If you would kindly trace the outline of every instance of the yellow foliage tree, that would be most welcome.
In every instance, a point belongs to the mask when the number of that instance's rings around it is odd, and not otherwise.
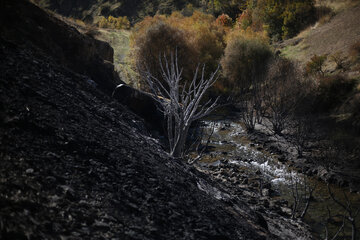
[[[256,33],[250,30],[245,31],[238,29],[234,29],[227,37],[227,45],[225,49],[224,55],[221,60],[221,64],[226,81],[223,82],[224,88],[235,90],[238,93],[246,92],[251,85],[253,80],[257,78],[263,71],[267,63],[268,59],[272,56],[272,52],[268,44],[268,38],[260,33]]]
[[[159,65],[159,54],[169,54],[177,48],[179,61],[184,68],[183,78],[191,77],[198,63],[206,64],[207,73],[215,71],[218,65],[224,49],[225,45],[224,37],[226,32],[224,27],[216,23],[214,16],[196,11],[189,17],[185,17],[179,12],[173,12],[170,16],[158,15],[151,17],[147,17],[142,21],[135,25],[131,36],[132,60],[134,67],[139,67],[139,63],[144,69],[144,59],[148,65],[154,66],[154,71],[159,71],[155,67]]]
[[[103,15],[100,19],[99,23],[98,21],[98,26],[101,28],[121,29],[129,29],[130,27],[130,23],[127,17],[127,16],[122,17],[122,16],[116,18],[112,16],[108,16],[108,18],[105,18]]]

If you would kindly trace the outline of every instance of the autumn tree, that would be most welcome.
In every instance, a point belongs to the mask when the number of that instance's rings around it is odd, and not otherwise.
[[[247,8],[240,16],[238,20],[241,26],[244,28],[251,26],[253,30],[260,31],[264,29],[272,40],[277,40],[286,39],[294,36],[304,28],[316,20],[315,0],[294,0],[290,1],[284,0],[249,0],[247,3]]]
[[[283,13],[283,24],[281,29],[282,31],[282,38],[285,39],[293,37],[301,30],[305,27],[310,23],[314,22],[316,17],[316,13],[315,4],[313,0],[302,0],[300,1],[295,1],[292,3],[287,3]]]
[[[233,23],[232,19],[228,16],[230,15],[225,14],[221,14],[221,15],[217,17],[216,22],[218,24],[224,27],[232,27]]]
[[[131,38],[132,56],[131,56],[134,68],[140,67],[143,71],[147,67],[154,74],[158,74],[157,70],[159,67],[158,56],[162,51],[169,57],[171,49],[177,48],[178,54],[178,61],[184,67],[183,74],[184,78],[190,79],[195,70],[197,63],[204,63],[207,67],[205,73],[207,76],[217,68],[225,46],[224,37],[226,32],[223,26],[217,24],[214,16],[197,11],[194,11],[190,17],[185,17],[179,12],[175,12],[168,16],[157,15],[153,17],[147,17],[142,21],[135,25]]]
[[[224,13],[228,14],[231,18],[235,19],[238,14],[245,8],[247,0],[230,0],[232,1],[226,0],[205,0],[207,1],[203,1],[206,6],[207,11],[212,14],[216,16],[220,15]]]
[[[122,17],[122,16],[115,18],[117,17],[110,16],[107,18],[106,19],[103,15],[98,23],[98,26],[101,28],[121,29],[129,29],[130,27],[130,22],[126,16]]]
[[[193,67],[194,63],[191,59],[194,55],[194,50],[187,43],[185,36],[182,31],[173,27],[165,21],[165,17],[158,16],[153,18],[149,17],[135,26],[134,32],[132,36],[132,44],[133,48],[132,57],[134,68],[140,71],[148,71],[153,73],[157,78],[161,79],[160,73],[157,70],[160,69],[159,54],[165,54],[168,58],[175,47],[178,53],[178,60],[181,65],[184,66],[184,76],[189,77],[192,73],[194,69]],[[146,89],[146,85],[143,81],[141,87],[142,88]]]
[[[253,22],[252,15],[252,9],[250,8],[248,8],[239,15],[236,20],[236,24],[240,29],[245,30],[250,27],[251,27]]]
[[[229,34],[223,58],[221,59],[221,63],[224,75],[232,89],[239,94],[241,94],[251,86],[251,83],[261,71],[262,67],[266,65],[268,59],[271,57],[272,53],[265,39],[254,33],[248,33],[244,31],[238,31],[236,30]]]

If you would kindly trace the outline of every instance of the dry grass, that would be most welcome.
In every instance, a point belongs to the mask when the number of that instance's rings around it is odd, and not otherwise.
[[[131,64],[129,59],[130,49],[130,31],[126,30],[104,29],[99,29],[99,35],[95,36],[98,39],[109,43],[114,50],[114,63],[115,69],[119,74],[121,79],[128,84],[134,86],[132,87],[137,87],[138,81],[138,76],[136,72],[131,68]]]
[[[349,50],[349,54],[352,60],[352,61],[357,62],[359,60],[360,56],[360,40],[358,41],[352,45],[350,46]]]
[[[354,7],[359,3],[358,0],[317,0],[316,3],[316,7],[320,7],[325,6],[331,9],[332,9],[332,11],[336,13],[336,14],[350,8]]]
[[[356,91],[359,92],[360,92],[360,83],[359,83],[356,88]]]
[[[341,53],[339,57],[347,59],[349,58],[349,51],[350,47],[360,40],[360,6],[359,1],[350,1],[345,0],[340,3],[337,1],[325,0],[328,4],[338,11],[341,9],[346,9],[341,11],[327,22],[324,22],[322,25],[318,23],[313,26],[306,29],[294,38],[284,42],[281,47],[281,54],[286,57],[297,60],[304,64],[314,55],[332,55],[335,53]],[[331,71],[335,69],[337,65],[330,61],[329,60],[324,69]]]
[[[136,73],[131,69],[128,57],[130,51],[129,46],[130,31],[126,30],[106,29],[97,27],[95,24],[88,24],[81,20],[69,17],[65,17],[56,13],[46,10],[57,18],[63,21],[69,25],[75,28],[80,32],[84,34],[92,37],[99,40],[104,41],[109,43],[114,50],[114,69],[118,72],[121,80],[133,86],[136,82],[138,77]]]
[[[329,22],[334,15],[332,14],[327,14],[329,15],[325,15],[321,17],[318,21],[319,25],[324,25],[324,24]]]

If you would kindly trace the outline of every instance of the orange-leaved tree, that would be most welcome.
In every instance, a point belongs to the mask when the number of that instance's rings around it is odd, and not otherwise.
[[[223,70],[223,74],[226,79],[226,83],[229,89],[231,89],[237,93],[240,94],[248,89],[251,85],[256,76],[262,72],[267,63],[268,59],[272,56],[272,52],[268,44],[267,38],[260,34],[251,31],[251,30],[246,31],[235,29],[227,36],[227,44],[224,55],[221,60],[221,65]]]
[[[171,51],[177,50],[179,64],[183,66],[183,78],[190,79],[194,72],[198,63],[205,64],[207,70],[205,74],[215,71],[218,65],[225,46],[224,37],[226,32],[224,27],[216,23],[216,19],[212,15],[203,13],[195,10],[191,17],[185,17],[179,12],[173,12],[170,16],[158,15],[146,18],[142,21],[135,25],[131,38],[132,56],[132,61],[134,66],[139,66],[144,70],[147,66],[152,73],[159,72],[159,55],[169,56]]]
[[[161,77],[159,72],[160,66],[159,58],[164,56],[169,57],[171,52],[177,49],[179,63],[185,68],[183,75],[187,77],[192,75],[192,68],[196,67],[195,58],[193,61],[194,50],[187,43],[184,32],[170,25],[166,20],[166,16],[157,16],[153,17],[147,17],[141,22],[135,25],[131,38],[132,55],[131,55],[133,67],[139,71],[150,71],[160,79]],[[139,87],[146,88],[142,82]]]

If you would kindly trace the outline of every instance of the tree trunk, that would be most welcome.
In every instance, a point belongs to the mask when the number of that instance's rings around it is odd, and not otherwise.
[[[188,134],[189,128],[188,126],[184,126],[179,141],[175,147],[173,154],[173,157],[183,157],[185,147],[186,143],[187,136]]]

